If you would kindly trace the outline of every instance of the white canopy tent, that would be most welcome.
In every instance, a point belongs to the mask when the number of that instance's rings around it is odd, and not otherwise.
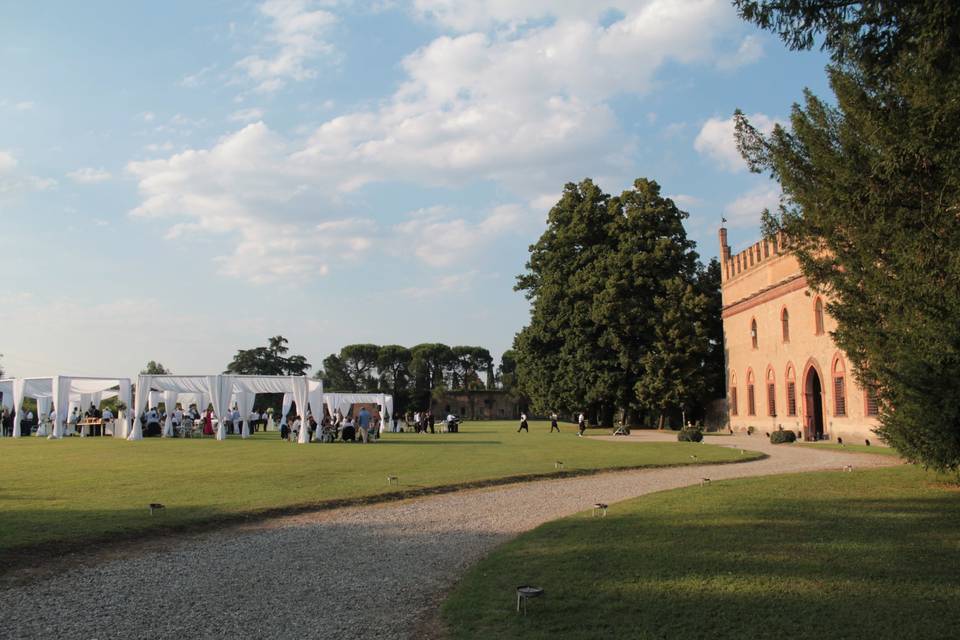
[[[380,406],[381,419],[380,432],[384,431],[389,417],[393,417],[393,395],[370,393],[341,393],[329,392],[324,394],[327,409],[332,417],[337,409],[343,415],[347,415],[352,404],[376,404]]]
[[[224,375],[202,376],[140,375],[136,389],[134,426],[127,440],[138,440],[143,438],[139,417],[146,411],[151,392],[164,391],[164,399],[174,403],[181,394],[201,398],[205,405],[208,398],[218,419],[216,438],[220,440],[226,439],[225,419],[235,398],[245,423],[244,437],[249,437],[249,416],[256,393],[284,393],[284,410],[288,411],[287,397],[297,404],[298,409],[305,418],[306,406],[322,407],[324,399],[322,383],[303,376],[268,376]],[[309,429],[301,429],[299,443],[309,442]]]
[[[17,414],[13,428],[13,437],[21,437],[20,418],[24,398],[29,397],[37,399],[39,419],[49,412],[51,401],[56,409],[56,417],[50,439],[61,439],[64,434],[64,425],[68,418],[72,402],[87,406],[91,403],[98,404],[103,396],[114,387],[118,388],[116,394],[126,406],[130,407],[131,386],[129,378],[103,378],[72,376],[55,376],[53,377],[19,378],[11,379],[12,384],[0,386],[0,391],[6,392],[7,387],[11,387],[12,409]],[[127,412],[121,411],[118,418],[123,434],[128,428]]]

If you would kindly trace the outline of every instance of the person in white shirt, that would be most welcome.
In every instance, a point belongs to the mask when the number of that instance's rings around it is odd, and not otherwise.
[[[241,416],[239,411],[237,407],[235,406],[231,415],[231,418],[233,425],[234,432],[238,434],[241,432]]]
[[[578,436],[582,437],[586,429],[587,424],[585,414],[581,411],[578,417],[578,430],[579,428]]]
[[[182,406],[179,404],[177,404],[172,414],[171,419],[172,426],[174,430],[174,435],[176,435],[176,431],[179,429],[183,422],[183,415]]]
[[[160,421],[158,410],[154,407],[149,410],[145,415],[146,433],[145,435],[161,435]]]
[[[520,420],[520,424],[518,428],[518,434],[522,430],[529,433],[529,428],[527,420],[527,417],[525,413],[521,413]]]

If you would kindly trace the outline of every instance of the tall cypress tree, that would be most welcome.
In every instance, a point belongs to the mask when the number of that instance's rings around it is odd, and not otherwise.
[[[960,12],[956,0],[897,2],[874,0],[852,3],[800,0],[793,2],[736,0],[741,16],[777,33],[794,49],[810,48],[819,37],[832,59],[827,69],[836,104],[832,105],[807,92],[804,104],[793,106],[790,130],[778,127],[768,138],[760,135],[739,112],[736,127],[741,149],[755,171],[767,171],[782,184],[785,198],[779,212],[764,219],[767,232],[786,231],[810,283],[831,295],[828,309],[839,325],[833,337],[850,358],[862,383],[877,390],[881,403],[881,435],[909,459],[942,470],[960,470],[960,262]]]

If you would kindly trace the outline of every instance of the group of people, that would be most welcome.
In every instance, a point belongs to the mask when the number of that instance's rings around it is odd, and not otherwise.
[[[106,429],[112,428],[116,416],[108,407],[102,410],[92,403],[81,415],[80,407],[75,406],[67,418],[64,435],[104,435]],[[35,432],[37,436],[50,435],[58,416],[55,406],[51,406],[49,413],[41,416],[35,416],[32,410],[27,410],[20,419],[21,435],[29,435]],[[0,425],[4,436],[12,436],[17,418],[17,412],[4,405],[0,408]],[[80,424],[85,421],[89,424]]]
[[[585,413],[581,411],[578,416],[578,436],[582,437],[588,425]],[[550,415],[550,420],[551,424],[550,433],[554,431],[561,432],[558,423],[559,418],[557,412],[552,412]],[[525,431],[529,434],[529,426],[526,413],[521,413],[519,426],[517,432]]]
[[[339,409],[331,416],[324,413],[320,423],[308,411],[306,425],[299,415],[289,416],[281,421],[280,430],[280,437],[284,440],[292,440],[299,436],[300,430],[304,428],[309,429],[309,441],[324,442],[334,442],[339,440],[346,442],[356,442],[369,443],[374,442],[379,438],[380,426],[381,422],[379,418],[375,418],[366,407],[362,406],[355,419],[351,412],[345,417]]]

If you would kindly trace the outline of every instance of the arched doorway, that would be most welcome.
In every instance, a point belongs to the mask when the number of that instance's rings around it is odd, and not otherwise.
[[[822,387],[820,377],[815,368],[811,366],[808,370],[805,382],[805,403],[804,412],[805,422],[804,439],[818,440],[822,439],[824,431]]]

